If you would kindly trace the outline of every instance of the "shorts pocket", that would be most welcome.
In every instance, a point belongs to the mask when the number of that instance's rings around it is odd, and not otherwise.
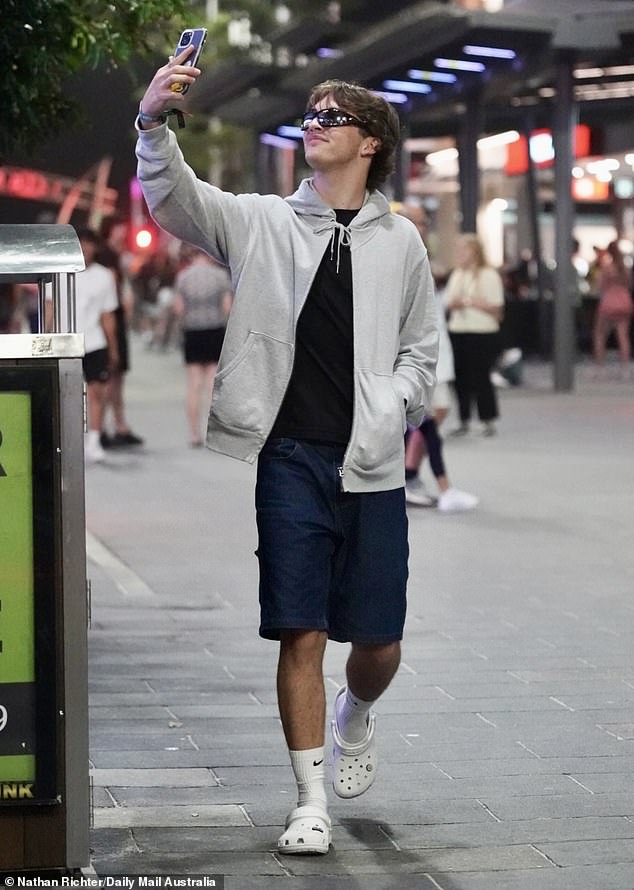
[[[260,459],[278,460],[279,461],[289,460],[295,453],[298,447],[298,441],[293,438],[281,437],[279,438],[269,439],[260,453]]]

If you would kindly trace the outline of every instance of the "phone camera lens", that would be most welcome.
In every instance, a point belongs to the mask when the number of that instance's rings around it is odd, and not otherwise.
[[[187,46],[190,44],[192,37],[192,32],[190,31],[185,31],[182,36],[181,42],[181,46]]]

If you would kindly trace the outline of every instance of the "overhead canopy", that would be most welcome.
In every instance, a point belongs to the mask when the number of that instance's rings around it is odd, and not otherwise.
[[[573,52],[579,63],[607,69],[596,77],[596,89],[606,91],[600,103],[580,80],[578,94],[582,114],[597,115],[622,114],[623,102],[617,90],[608,90],[610,83],[631,83],[634,96],[634,74],[609,74],[609,70],[634,60],[634,3],[617,0],[560,0],[556,2],[511,0],[500,13],[473,12],[447,4],[422,1],[401,6],[395,14],[393,4],[384,6],[393,13],[365,23],[335,25],[319,18],[295,25],[272,36],[274,53],[284,46],[289,58],[303,58],[304,67],[232,63],[203,73],[192,96],[192,110],[217,115],[224,120],[263,131],[294,122],[301,113],[311,86],[332,77],[359,82],[373,89],[386,91],[385,81],[412,81],[410,70],[444,72],[457,78],[451,84],[419,79],[419,85],[432,87],[425,95],[391,88],[408,96],[401,107],[412,135],[442,135],[456,132],[466,103],[478,93],[485,109],[484,124],[489,128],[512,126],[529,105],[537,116],[551,116],[553,97],[549,93],[555,81],[556,64],[562,52]],[[514,55],[505,58],[465,54],[465,46],[505,49]],[[471,60],[484,66],[479,72],[451,66],[451,61],[461,63]],[[444,68],[435,63],[440,56],[450,61]]]

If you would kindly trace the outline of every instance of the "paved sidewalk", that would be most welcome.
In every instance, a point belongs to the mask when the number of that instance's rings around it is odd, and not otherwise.
[[[631,384],[593,383],[583,369],[574,395],[553,394],[543,368],[530,371],[531,386],[501,393],[500,436],[446,441],[445,454],[454,483],[481,496],[481,506],[472,514],[444,515],[428,509],[410,510],[411,572],[409,613],[402,668],[377,709],[381,767],[374,789],[354,802],[331,797],[335,847],[327,857],[278,857],[274,845],[286,815],[296,802],[275,701],[276,645],[259,639],[252,467],[186,445],[184,374],[178,353],[147,353],[136,344],[128,392],[129,418],[148,443],[140,453],[119,453],[87,471],[88,554],[93,594],[90,639],[91,755],[95,808],[92,842],[95,871],[104,874],[225,874],[227,890],[434,890],[634,890],[634,388]],[[330,701],[342,681],[346,647],[331,643],[326,657]]]

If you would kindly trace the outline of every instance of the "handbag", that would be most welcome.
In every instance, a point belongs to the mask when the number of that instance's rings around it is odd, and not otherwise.
[[[631,295],[625,286],[618,284],[613,284],[608,286],[602,295],[600,300],[599,311],[602,315],[610,318],[614,318],[622,316],[631,315],[634,308]]]

